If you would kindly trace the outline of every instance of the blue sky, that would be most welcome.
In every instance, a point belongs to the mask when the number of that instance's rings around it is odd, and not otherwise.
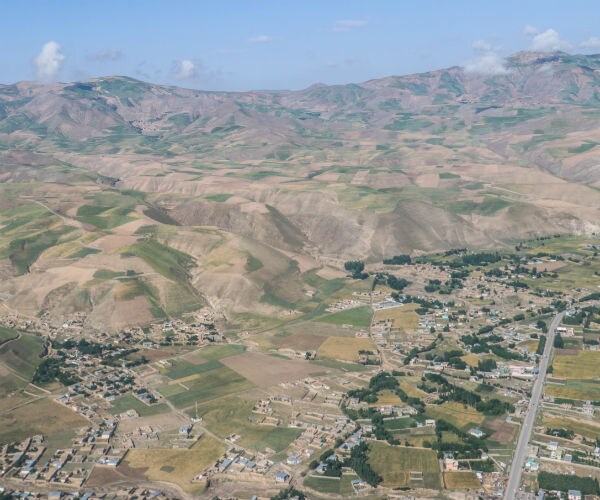
[[[212,90],[299,89],[320,81],[327,84],[357,82],[390,75],[398,75],[460,65],[475,71],[495,73],[503,71],[502,57],[517,51],[533,48],[540,50],[562,49],[571,52],[600,53],[600,2],[576,0],[477,0],[316,1],[308,0],[253,1],[125,0],[79,1],[71,0],[51,1],[3,0],[1,9],[3,24],[0,34],[0,83],[10,83],[22,80],[70,81],[108,75],[126,75],[149,81]]]

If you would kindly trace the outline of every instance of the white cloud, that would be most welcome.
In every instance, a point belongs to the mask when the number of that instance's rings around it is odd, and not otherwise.
[[[368,21],[361,19],[346,19],[342,20],[336,20],[333,25],[332,31],[337,32],[345,32],[353,30],[353,29],[362,27],[366,25]]]
[[[176,79],[185,80],[196,78],[198,75],[198,69],[196,64],[192,61],[188,59],[183,59],[175,63],[173,73]]]
[[[509,73],[509,70],[505,67],[504,60],[497,54],[493,52],[488,52],[480,55],[465,65],[465,72],[474,74],[495,75],[501,75]]]
[[[542,65],[536,70],[539,73],[552,73],[553,71],[553,67],[551,63],[546,63]]]
[[[121,51],[114,49],[106,49],[101,51],[89,54],[88,53],[87,59],[93,61],[103,62],[110,61],[115,61],[121,59],[123,55]]]
[[[524,36],[531,37],[538,34],[539,30],[535,27],[531,25],[527,25],[523,28],[522,32]]]
[[[557,31],[551,28],[534,36],[532,39],[531,49],[535,51],[555,51],[568,49],[571,45],[566,40],[562,39]]]
[[[40,52],[33,60],[37,78],[44,81],[50,81],[55,78],[62,67],[65,57],[61,50],[61,46],[56,41],[49,41],[44,44]]]
[[[580,43],[580,47],[587,49],[596,50],[600,50],[600,38],[593,36]]]
[[[263,34],[261,35],[253,36],[248,39],[248,42],[253,43],[267,43],[275,40],[276,38],[272,36]]]
[[[478,40],[474,42],[473,41],[472,48],[477,52],[489,52],[493,49],[492,45],[484,40]]]

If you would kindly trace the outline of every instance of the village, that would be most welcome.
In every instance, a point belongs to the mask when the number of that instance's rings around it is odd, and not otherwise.
[[[76,429],[66,447],[49,445],[53,437],[38,433],[0,449],[1,478],[14,491],[52,492],[67,497],[77,491],[89,491],[90,495],[131,491],[141,480],[132,474],[138,453],[195,453],[205,447],[215,448],[180,487],[229,491],[230,484],[242,485],[247,494],[298,488],[315,494],[334,485],[339,494],[367,495],[381,484],[391,484],[385,464],[365,470],[355,468],[366,450],[408,468],[397,484],[421,490],[447,488],[454,484],[496,499],[501,496],[520,427],[528,408],[532,381],[536,380],[548,322],[560,302],[566,319],[556,330],[563,343],[580,346],[582,353],[597,353],[598,342],[587,340],[580,325],[586,312],[600,306],[599,297],[585,287],[565,293],[532,293],[518,284],[526,269],[543,268],[545,260],[502,266],[502,272],[481,271],[448,280],[448,270],[434,261],[393,268],[407,281],[406,290],[397,291],[383,283],[368,292],[356,291],[329,304],[328,315],[351,315],[368,308],[373,316],[368,327],[340,324],[341,340],[354,346],[353,361],[336,362],[335,369],[316,370],[324,352],[322,348],[277,347],[281,360],[256,351],[247,332],[232,336],[220,333],[220,316],[204,311],[184,319],[171,319],[136,329],[130,328],[111,336],[104,333],[85,334],[85,316],[75,314],[59,323],[8,316],[1,318],[4,326],[24,333],[44,331],[44,358],[33,378],[34,385],[52,384],[51,401],[77,414],[88,423]],[[529,444],[523,471],[526,484],[544,470],[577,465],[600,468],[600,446],[588,433],[557,425],[571,420],[588,421],[591,430],[597,413],[595,399],[566,399],[561,381],[550,378],[541,404],[549,425],[539,422]],[[217,395],[233,408],[242,403],[246,410],[228,424],[210,402]],[[273,362],[273,378],[255,379],[246,366],[250,360]],[[125,474],[126,489],[101,487],[98,477],[116,478],[115,473]],[[206,390],[206,382],[229,372],[223,385]],[[150,496],[169,495],[173,492],[156,488],[135,493]],[[261,441],[254,437],[278,433],[287,438]],[[377,273],[392,273],[390,265],[378,268]],[[451,286],[451,293],[440,294],[443,286]]]

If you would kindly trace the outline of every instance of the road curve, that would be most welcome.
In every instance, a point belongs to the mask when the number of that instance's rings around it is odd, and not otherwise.
[[[513,457],[509,474],[508,481],[504,494],[504,500],[514,500],[519,489],[525,459],[527,452],[527,446],[532,433],[543,390],[544,383],[546,375],[554,340],[556,329],[562,320],[565,313],[561,312],[554,317],[548,330],[545,348],[539,363],[539,372],[534,383],[527,412],[522,424],[516,448]]]

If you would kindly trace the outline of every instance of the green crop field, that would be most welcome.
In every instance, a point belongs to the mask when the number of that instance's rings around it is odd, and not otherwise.
[[[207,361],[206,363],[196,364],[190,362],[182,359],[176,359],[171,361],[172,365],[170,369],[164,374],[174,380],[188,377],[216,369],[224,365],[215,360]]]
[[[17,338],[19,334],[15,330],[0,326],[0,345],[10,340],[16,339]]]
[[[168,279],[176,282],[181,281],[186,282],[189,277],[189,269],[193,264],[193,259],[189,255],[162,244],[153,239],[148,239],[137,243],[131,246],[124,255],[134,255],[146,261],[154,270]]]
[[[392,488],[415,487],[422,487],[436,489],[441,489],[441,473],[436,454],[433,450],[408,447],[393,446],[380,442],[373,442],[370,446],[369,463],[376,472],[382,476],[384,486]],[[411,471],[422,473],[423,480],[411,480]]]
[[[29,334],[22,334],[19,339],[6,343],[0,347],[0,362],[23,377],[30,380],[41,361],[40,355],[42,351],[42,342],[40,338]]]
[[[345,474],[340,478],[328,477],[317,475],[311,475],[306,478],[303,483],[306,487],[313,489],[319,492],[328,494],[341,495],[347,498],[353,495],[354,491],[352,487],[351,481],[358,478],[358,476],[354,474]]]
[[[239,434],[241,438],[239,442],[243,446],[263,452],[267,448],[279,452],[287,448],[291,442],[300,435],[302,429],[270,426],[254,423],[250,420],[257,417],[251,412],[255,401],[232,397],[228,397],[199,405],[198,412],[203,418],[204,425],[211,431],[220,436],[225,437],[233,433]],[[191,416],[195,414],[195,408],[187,411]]]
[[[131,409],[135,410],[140,416],[149,416],[167,412],[169,408],[165,403],[157,404],[149,406],[144,403],[132,395],[125,395],[113,401],[109,410],[112,415],[117,415]]]
[[[411,427],[412,419],[408,417],[403,417],[399,418],[388,419],[384,420],[384,428],[392,431],[400,429],[405,429]]]
[[[61,238],[75,229],[64,226],[57,229],[46,230],[35,235],[12,239],[9,245],[9,258],[12,263],[20,274],[26,273],[30,267],[46,249],[50,248],[56,245]]]
[[[79,221],[92,225],[100,229],[110,229],[124,224],[133,220],[133,218],[128,216],[132,213],[131,209],[124,207],[118,207],[94,205],[84,205],[78,208],[76,216]]]
[[[209,360],[218,360],[238,354],[240,354],[246,350],[245,346],[237,344],[230,344],[226,345],[220,345],[210,346],[199,351],[198,352],[198,356],[204,359]]]
[[[180,386],[164,386],[159,389],[177,408],[184,408],[192,406],[196,401],[201,402],[206,401],[234,393],[246,391],[254,386],[249,381],[239,375],[234,371],[224,366],[200,374],[191,381],[185,383],[187,391]],[[170,391],[174,387],[178,387],[184,390],[174,394]]]
[[[371,323],[371,319],[373,315],[372,309],[368,306],[361,306],[325,315],[317,319],[317,321],[339,325],[348,324],[359,327],[369,327]]]
[[[600,382],[592,380],[568,380],[563,384],[547,384],[545,388],[545,394],[558,398],[564,399],[583,400],[581,401],[592,400],[596,401],[600,399]]]

